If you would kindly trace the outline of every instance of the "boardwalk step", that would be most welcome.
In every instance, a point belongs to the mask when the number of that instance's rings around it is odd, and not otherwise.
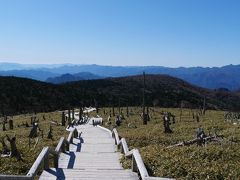
[[[63,179],[78,180],[78,179],[85,180],[124,180],[134,180],[138,179],[137,174],[129,170],[124,170],[120,162],[121,155],[117,150],[114,140],[109,132],[97,127],[93,127],[92,125],[87,124],[85,125],[76,126],[78,132],[81,132],[81,136],[77,138],[73,138],[73,142],[74,143],[70,144],[69,151],[60,154],[58,161],[58,169],[53,168],[43,171],[40,177],[41,180]]]
[[[43,172],[40,177],[40,180],[51,179],[51,180],[56,179],[67,179],[71,180],[72,179],[76,180],[81,179],[81,180],[90,179],[108,180],[112,179],[117,180],[137,180],[138,178],[137,174],[132,172],[129,170],[85,170],[65,169],[60,169],[51,168],[51,169],[43,171]]]
[[[60,168],[77,169],[81,169],[85,168],[90,169],[104,169],[102,168],[109,169],[122,169],[122,167],[119,160],[120,156],[119,153],[113,153],[115,152],[109,153],[92,153],[74,152],[67,152],[65,153],[61,153],[59,159],[59,166]]]

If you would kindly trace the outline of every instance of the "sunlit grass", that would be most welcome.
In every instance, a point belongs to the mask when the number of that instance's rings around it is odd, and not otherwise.
[[[126,119],[120,127],[116,127],[121,137],[125,137],[130,148],[138,148],[140,151],[150,175],[165,177],[171,177],[181,179],[238,179],[240,176],[240,144],[229,141],[232,139],[240,140],[240,124],[235,124],[224,121],[224,111],[207,111],[205,115],[200,117],[200,122],[196,122],[192,116],[192,112],[196,112],[198,110],[183,109],[182,117],[180,121],[180,109],[151,108],[150,113],[151,119],[147,125],[143,125],[140,115],[142,109],[134,107],[129,108],[130,116],[126,118],[126,108],[122,108],[122,111]],[[225,136],[222,143],[214,142],[210,142],[204,147],[197,146],[196,144],[188,146],[171,148],[167,150],[167,146],[183,141],[191,140],[196,137],[196,130],[198,127],[202,127],[206,134],[217,132],[217,134]],[[165,111],[172,112],[176,117],[176,123],[171,125],[173,132],[172,134],[165,134],[162,119],[161,111]],[[102,108],[99,113],[104,119],[106,122],[110,109],[106,108]],[[116,119],[112,118],[112,125],[104,125],[111,129]],[[137,126],[137,128],[129,128],[127,124],[131,123]],[[130,165],[129,161],[123,161],[125,167],[129,167]],[[115,109],[117,115],[119,110]],[[108,114],[104,114],[104,109]]]
[[[28,114],[24,115],[13,116],[14,127],[13,131],[8,129],[8,124],[6,124],[7,131],[2,131],[2,125],[0,125],[0,137],[4,137],[7,133],[10,136],[14,136],[16,133],[16,143],[18,149],[22,155],[23,161],[17,161],[16,158],[6,158],[8,157],[2,158],[0,156],[0,174],[26,174],[31,167],[34,162],[41,151],[43,147],[47,146],[54,147],[58,144],[60,137],[68,135],[66,130],[65,132],[65,127],[61,126],[52,125],[53,131],[53,140],[47,138],[47,134],[49,130],[50,125],[50,121],[56,121],[61,124],[61,113],[57,112],[52,112],[50,113],[38,113],[36,116],[39,121],[39,126],[42,131],[43,129],[43,139],[40,131],[39,137],[39,141],[34,149],[35,139],[31,140],[31,144],[29,148],[29,138],[28,138],[31,128],[25,126],[17,127],[17,126],[27,122],[30,125],[32,115]],[[45,116],[45,120],[43,119],[43,115]],[[0,151],[2,148],[0,143],[0,145]],[[6,138],[4,142],[7,142]]]

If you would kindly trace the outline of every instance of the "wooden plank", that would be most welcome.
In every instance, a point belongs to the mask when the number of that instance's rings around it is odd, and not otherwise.
[[[43,172],[40,178],[41,179],[55,178],[62,179],[115,179],[124,180],[122,179],[131,180],[137,180],[138,178],[137,174],[132,172],[128,170],[84,170],[64,169],[56,169],[52,168],[49,170],[47,170]]]
[[[125,157],[132,157],[133,153],[136,149],[132,149],[132,150],[127,152],[125,155]]]
[[[142,179],[146,178],[144,177],[149,177],[148,173],[142,159],[140,154],[138,150],[134,150],[133,152],[133,156],[137,166],[139,172]]]
[[[42,164],[44,159],[47,154],[48,156],[49,147],[44,147],[40,154],[39,155],[36,160],[27,174],[27,176],[30,176],[35,177],[35,176],[37,173],[39,169],[41,164]]]
[[[114,136],[113,136],[115,139],[115,144],[118,145],[120,144],[119,136],[117,131],[114,127],[113,132]]]
[[[129,151],[125,138],[123,138],[121,139],[122,153],[124,153],[124,155],[128,153]]]
[[[57,146],[55,149],[56,152],[60,152],[64,151],[64,147],[63,149],[64,143],[64,137],[61,137]]]

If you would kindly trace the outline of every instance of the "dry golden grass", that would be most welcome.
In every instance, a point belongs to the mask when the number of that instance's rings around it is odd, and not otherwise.
[[[4,137],[7,133],[10,137],[16,135],[16,143],[18,149],[22,155],[23,161],[18,161],[14,158],[0,157],[0,174],[21,174],[25,175],[31,167],[34,162],[41,151],[45,146],[56,147],[61,136],[65,136],[68,134],[65,130],[65,127],[61,126],[52,125],[53,131],[53,140],[47,138],[47,134],[49,130],[50,125],[50,121],[54,120],[61,123],[61,112],[53,112],[49,113],[39,113],[36,115],[39,120],[39,126],[42,131],[43,129],[43,139],[40,132],[39,137],[39,141],[34,149],[35,140],[31,140],[31,145],[29,149],[29,140],[28,136],[32,127],[28,127],[23,126],[19,127],[16,126],[26,122],[30,125],[31,114],[23,115],[13,116],[14,128],[13,130],[9,130],[7,123],[6,125],[7,131],[2,131],[2,125],[0,125],[0,137]],[[2,146],[0,143],[0,150],[2,150]],[[45,120],[43,119],[43,115],[45,116]],[[4,142],[7,142],[6,138]]]
[[[191,110],[187,109],[183,109],[183,113],[180,121],[180,109],[151,108],[150,113],[151,119],[147,125],[143,125],[140,115],[142,109],[134,107],[131,107],[129,111],[130,116],[126,118],[126,109],[123,107],[123,113],[126,119],[120,127],[116,127],[121,137],[125,137],[130,148],[138,148],[143,158],[150,175],[164,177],[170,177],[180,179],[240,179],[240,143],[231,142],[230,140],[240,140],[240,124],[235,124],[224,121],[224,111],[207,111],[205,115],[201,117],[199,123],[193,120]],[[196,137],[196,130],[198,127],[202,127],[206,134],[213,133],[215,129],[220,134],[224,136],[222,143],[211,142],[207,143],[206,147],[197,146],[196,144],[188,146],[171,148],[167,150],[167,146],[183,141],[191,140]],[[165,134],[162,119],[161,111],[165,111],[172,112],[176,117],[176,123],[171,126],[173,133],[171,134]],[[108,114],[104,114],[104,110],[109,113],[110,109],[104,108],[98,113],[103,117],[106,123]],[[129,122],[137,126],[137,128],[128,128]],[[123,161],[124,166],[129,167],[131,163],[128,161]],[[119,110],[115,109],[116,115]],[[112,125],[106,126],[111,129]],[[114,119],[112,119],[112,123],[114,124]]]

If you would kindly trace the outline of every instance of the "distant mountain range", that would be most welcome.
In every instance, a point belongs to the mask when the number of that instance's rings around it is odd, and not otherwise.
[[[45,81],[47,82],[55,84],[59,84],[63,83],[76,81],[83,80],[90,80],[97,79],[101,79],[104,77],[98,76],[97,75],[87,72],[79,72],[81,73],[73,74],[69,74],[69,73],[61,75],[62,76],[52,77],[54,78],[49,78]]]
[[[29,65],[5,63],[0,63],[0,75],[5,76],[11,76],[24,77],[44,81],[55,83],[64,83],[70,81],[75,81],[85,79],[95,79],[109,77],[119,77],[135,75],[139,75],[144,71],[148,74],[164,74],[179,78],[184,80],[192,84],[206,88],[215,89],[223,89],[236,90],[240,89],[240,65],[229,65],[221,67],[215,67],[211,68],[207,67],[193,67],[187,68],[183,67],[175,68],[171,68],[159,66],[114,66],[88,65],[61,64],[53,65],[44,64],[36,65]],[[90,74],[81,74],[82,72],[88,73]]]

